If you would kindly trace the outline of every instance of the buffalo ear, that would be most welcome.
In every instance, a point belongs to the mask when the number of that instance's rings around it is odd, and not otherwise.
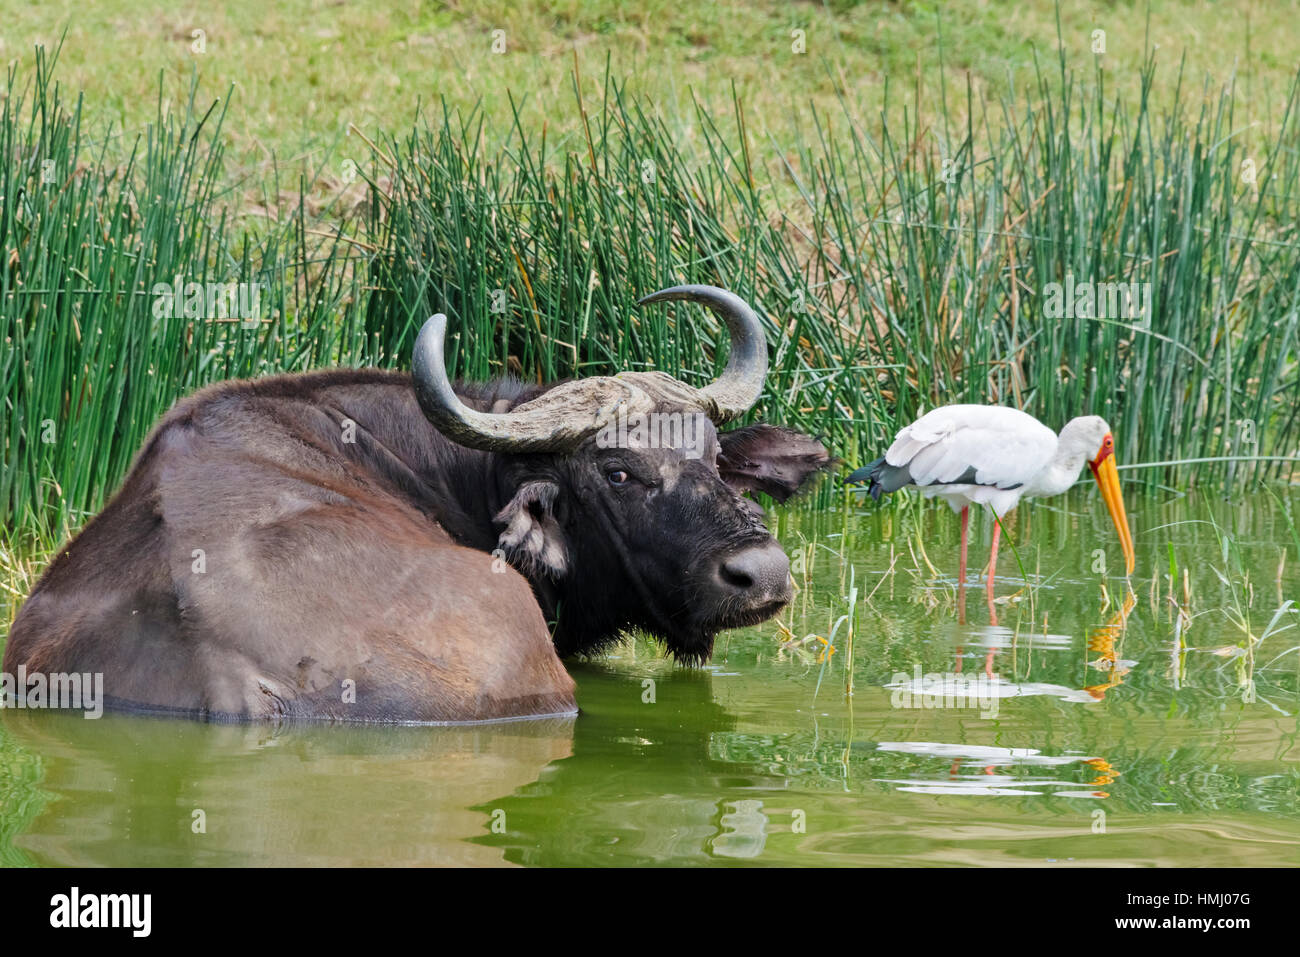
[[[725,483],[742,492],[761,491],[782,503],[804,487],[811,477],[832,465],[832,459],[822,444],[813,438],[791,430],[771,425],[759,424],[719,434],[720,451],[718,461],[719,472]]]
[[[495,517],[495,523],[506,525],[498,540],[498,545],[506,554],[508,560],[526,574],[544,571],[556,579],[562,577],[567,569],[567,552],[561,527],[555,517],[553,507],[560,487],[552,481],[536,480],[523,483],[509,502]]]

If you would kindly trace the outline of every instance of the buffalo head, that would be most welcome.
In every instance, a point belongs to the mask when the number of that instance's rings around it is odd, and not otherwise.
[[[724,320],[732,340],[728,364],[718,381],[697,389],[660,372],[638,372],[566,382],[506,411],[481,411],[463,404],[448,378],[443,357],[446,317],[435,315],[422,328],[415,347],[413,375],[419,405],[436,428],[458,444],[494,454],[493,480],[499,483],[498,544],[512,564],[528,576],[547,615],[556,621],[555,642],[560,653],[595,651],[632,626],[657,634],[677,658],[694,662],[708,657],[717,631],[757,623],[774,615],[792,597],[788,560],[763,523],[763,509],[747,495],[760,490],[782,502],[830,462],[826,450],[815,440],[782,428],[761,424],[724,432],[717,428],[747,411],[761,395],[767,367],[766,342],[757,316],[738,296],[716,287],[691,285],[660,291],[640,301],[690,300],[704,303]]]

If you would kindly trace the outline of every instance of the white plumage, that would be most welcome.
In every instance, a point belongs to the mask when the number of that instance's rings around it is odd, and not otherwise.
[[[988,506],[1000,520],[1022,497],[1059,495],[1075,483],[1084,465],[1089,463],[1116,528],[1125,554],[1126,575],[1132,573],[1134,562],[1132,540],[1122,502],[1114,457],[1114,441],[1106,421],[1098,416],[1082,416],[1069,421],[1058,435],[1029,414],[1008,407],[962,404],[937,408],[900,430],[884,456],[848,476],[849,482],[866,481],[874,499],[908,485],[917,488],[927,497],[942,497],[962,518],[960,579],[965,580],[969,506]],[[1000,526],[994,525],[988,584],[991,593]]]
[[[1015,506],[1023,494],[1032,494],[1028,486],[1057,453],[1058,435],[1029,414],[1013,408],[977,405],[953,405],[934,409],[900,431],[884,456],[888,466],[907,467],[913,485],[918,486],[927,497],[940,496],[958,513],[969,504],[988,505],[999,518]],[[974,483],[961,483],[956,480],[974,468]]]

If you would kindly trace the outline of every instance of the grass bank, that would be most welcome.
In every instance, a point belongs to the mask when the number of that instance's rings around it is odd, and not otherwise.
[[[10,72],[0,123],[0,383],[4,406],[0,516],[8,530],[53,540],[94,511],[121,478],[148,427],[176,397],[213,380],[335,364],[405,365],[415,330],[430,311],[447,311],[459,333],[452,362],[467,377],[507,373],[538,380],[652,366],[699,382],[719,370],[726,356],[715,324],[698,308],[636,310],[634,299],[657,287],[687,280],[728,286],[755,303],[765,316],[774,366],[757,416],[822,433],[848,462],[870,455],[918,411],[946,401],[1015,403],[1056,426],[1075,413],[1103,413],[1116,429],[1122,462],[1154,465],[1131,474],[1135,482],[1223,486],[1292,474],[1298,450],[1297,288],[1295,84],[1267,118],[1268,138],[1252,137],[1236,87],[1190,93],[1197,81],[1150,50],[1133,78],[1139,95],[1112,95],[1112,79],[1090,51],[1073,52],[1063,39],[1059,51],[1032,59],[1033,82],[989,101],[972,84],[945,87],[937,106],[917,84],[882,89],[883,127],[865,127],[845,88],[825,108],[799,113],[779,134],[735,91],[721,108],[700,98],[678,113],[636,95],[616,73],[574,74],[553,129],[508,95],[509,116],[438,99],[403,127],[354,132],[347,151],[288,174],[273,165],[250,215],[248,182],[229,175],[225,129],[230,101],[204,99],[193,82],[181,106],[157,96],[153,124],[130,144],[88,131],[90,106],[59,89],[49,57]]]

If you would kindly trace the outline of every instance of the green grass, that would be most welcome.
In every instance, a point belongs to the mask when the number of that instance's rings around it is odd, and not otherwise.
[[[1188,78],[1217,87],[1239,76],[1239,100],[1251,121],[1267,122],[1286,99],[1295,65],[1294,0],[1238,0],[1229,6],[1210,0],[1154,0],[1150,3],[1072,0],[1058,12],[1054,0],[987,0],[980,2],[723,0],[703,5],[656,0],[502,0],[383,3],[236,0],[190,8],[156,0],[8,0],[0,25],[0,60],[29,59],[37,42],[52,48],[66,29],[62,78],[75,89],[95,90],[95,108],[131,136],[152,122],[159,76],[169,101],[182,102],[197,67],[204,100],[238,89],[223,136],[234,171],[265,173],[274,158],[320,163],[352,124],[368,133],[404,128],[419,103],[481,103],[492,131],[510,123],[512,92],[530,129],[548,124],[553,141],[581,133],[570,103],[570,75],[576,59],[594,96],[607,59],[633,95],[650,97],[673,121],[690,122],[696,96],[714,113],[728,110],[733,80],[760,138],[787,138],[811,109],[831,109],[844,94],[861,123],[876,131],[887,78],[898,87],[920,84],[922,117],[928,122],[942,116],[944,83],[955,120],[965,108],[960,95],[969,74],[977,96],[993,101],[1034,84],[1032,53],[1051,54],[1059,32],[1071,57],[1091,60],[1091,33],[1106,30],[1105,65],[1114,88],[1133,106],[1140,93],[1139,69],[1149,45],[1157,45],[1168,66],[1187,56]],[[504,30],[505,53],[492,53],[493,30]],[[1173,97],[1170,85],[1154,91],[1158,109]],[[794,53],[794,29],[804,30],[804,53]],[[341,177],[337,154],[328,176]],[[195,30],[203,30],[202,52],[196,50]]]
[[[120,165],[85,137],[81,99],[69,104],[51,78],[51,64],[43,55],[26,78],[11,71],[0,113],[0,316],[4,470],[0,483],[0,515],[7,530],[15,526],[49,536],[81,522],[121,480],[148,429],[178,396],[211,381],[350,360],[358,353],[347,337],[346,280],[337,245],[316,250],[305,235],[301,218],[288,215],[272,229],[237,229],[221,206],[221,112],[188,101],[181,112],[163,115]],[[186,282],[261,282],[270,290],[263,309],[271,319],[250,326],[156,315],[153,287],[179,275]]]
[[[1147,485],[1212,482],[1225,488],[1293,472],[1298,439],[1296,164],[1295,88],[1261,121],[1274,135],[1251,139],[1237,88],[1191,94],[1193,77],[1149,54],[1134,78],[1138,96],[1117,95],[1093,54],[1063,49],[1031,60],[1033,84],[987,101],[974,85],[883,85],[883,127],[864,126],[847,87],[823,110],[806,110],[781,127],[759,119],[736,87],[720,109],[716,90],[683,108],[639,97],[617,73],[571,74],[568,98],[541,124],[520,97],[507,97],[509,116],[443,99],[380,135],[356,131],[345,149],[360,175],[336,180],[338,153],[288,176],[275,165],[260,182],[232,175],[226,156],[230,101],[201,99],[195,78],[180,106],[156,96],[154,121],[138,140],[88,132],[93,106],[61,92],[45,59],[12,69],[0,116],[0,380],[5,406],[0,512],[6,528],[54,540],[104,503],[154,420],[179,396],[211,380],[336,364],[405,365],[416,328],[434,310],[453,317],[453,366],[468,378],[510,373],[535,381],[653,366],[698,383],[717,373],[726,357],[716,324],[697,307],[636,309],[635,299],[663,285],[689,281],[723,284],[755,303],[765,317],[773,360],[769,388],[754,415],[817,432],[849,463],[873,454],[917,412],[943,402],[986,401],[1019,405],[1057,427],[1073,414],[1103,413],[1115,428],[1123,464],[1164,464],[1133,473]],[[154,284],[182,281],[263,283],[266,321],[252,325],[155,314]],[[1046,318],[1046,283],[1075,279],[1150,283],[1150,322]]]

